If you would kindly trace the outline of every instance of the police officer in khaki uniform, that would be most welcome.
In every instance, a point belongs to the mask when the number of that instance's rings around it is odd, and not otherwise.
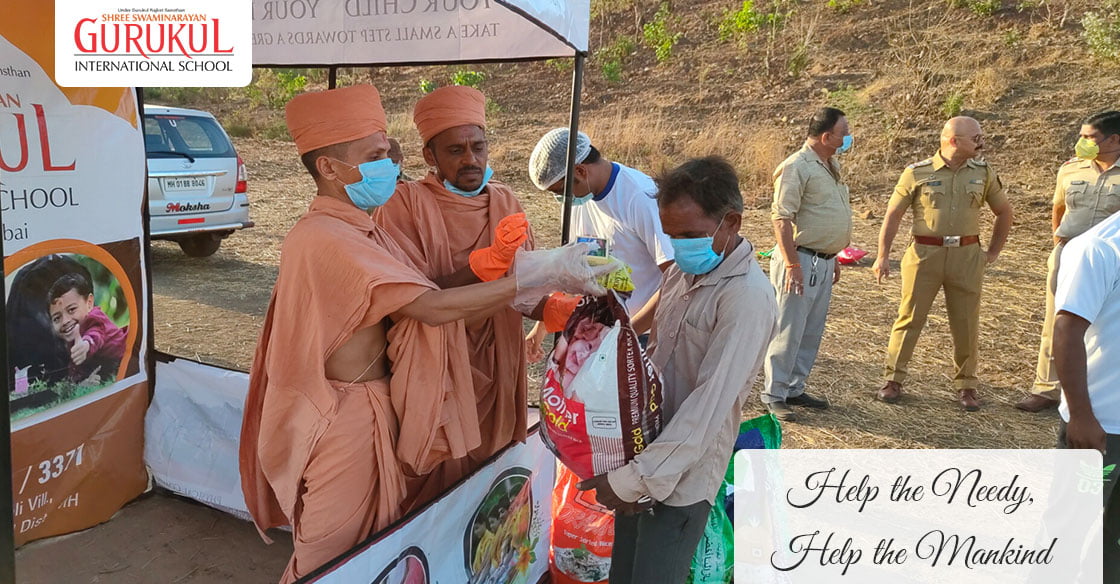
[[[975,158],[983,148],[984,138],[980,125],[975,119],[963,116],[950,119],[942,129],[939,151],[931,158],[909,165],[903,172],[893,192],[879,236],[879,254],[873,268],[880,283],[890,274],[889,253],[901,219],[908,209],[913,211],[913,240],[901,262],[902,294],[898,317],[892,329],[884,375],[887,383],[878,391],[878,398],[890,404],[899,400],[909,361],[933,300],[940,289],[944,289],[954,350],[954,385],[959,393],[959,402],[966,411],[978,410],[976,366],[981,288],[985,267],[996,260],[1006,240],[1012,221],[1012,208],[993,169],[986,162]],[[997,217],[987,252],[979,244],[979,216],[985,203]]]
[[[1054,320],[1054,294],[1060,257],[1066,242],[1079,235],[1120,209],[1120,115],[1120,111],[1109,111],[1093,115],[1084,121],[1075,150],[1076,157],[1065,163],[1059,170],[1053,204],[1052,221],[1055,245],[1047,264],[1046,312],[1042,331],[1035,379],[1031,393],[1016,404],[1017,408],[1030,412],[1039,412],[1059,405],[1061,388],[1053,362],[1052,347]]]
[[[810,121],[807,138],[803,147],[780,164],[774,172],[774,197],[771,216],[778,245],[770,264],[770,277],[777,294],[779,316],[777,333],[769,346],[764,363],[764,390],[760,398],[775,416],[784,421],[792,421],[797,418],[790,405],[821,409],[828,407],[828,401],[805,392],[805,383],[815,362],[822,339],[833,286],[840,279],[840,266],[835,256],[850,243],[852,224],[849,191],[843,181],[836,155],[848,150],[852,142],[846,117],[840,109],[826,107],[818,110]]]

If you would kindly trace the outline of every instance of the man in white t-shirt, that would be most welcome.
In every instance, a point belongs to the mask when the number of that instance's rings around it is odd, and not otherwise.
[[[1058,448],[1097,449],[1104,454],[1104,467],[1120,463],[1120,212],[1115,214],[1067,243],[1061,255],[1055,301],[1053,356],[1062,390],[1059,412],[1062,418],[1058,441]],[[1120,473],[1114,470],[1103,483],[1104,509],[1104,582],[1120,582],[1120,490],[1114,489]]]
[[[651,314],[656,303],[662,272],[673,261],[673,253],[669,238],[662,231],[656,200],[657,186],[649,176],[637,170],[607,159],[594,147],[586,134],[580,131],[577,135],[571,223],[571,238],[590,237],[606,240],[610,254],[626,263],[634,271],[631,275],[636,289],[625,304],[632,318],[643,312]],[[530,178],[539,189],[562,195],[565,179],[569,132],[568,128],[557,128],[545,134],[532,151],[529,162]],[[531,360],[541,358],[540,346],[546,327],[539,324],[527,338]],[[549,329],[557,328],[546,322]]]

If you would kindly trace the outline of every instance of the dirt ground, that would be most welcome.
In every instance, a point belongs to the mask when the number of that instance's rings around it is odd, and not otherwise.
[[[769,170],[800,145],[806,113],[827,102],[848,109],[857,145],[844,160],[855,213],[853,244],[873,252],[890,188],[904,165],[934,153],[943,100],[960,93],[966,113],[981,120],[989,137],[987,157],[1001,175],[1017,213],[1002,259],[987,270],[981,320],[981,412],[962,413],[950,388],[952,350],[943,300],[937,300],[914,357],[902,404],[890,406],[873,400],[899,298],[899,277],[878,286],[870,269],[874,255],[843,271],[809,390],[831,400],[830,410],[806,412],[797,423],[785,425],[784,445],[795,448],[1048,448],[1054,446],[1057,414],[1027,415],[1012,408],[1032,381],[1043,312],[1045,261],[1050,248],[1049,204],[1056,167],[1069,155],[1079,118],[1112,104],[1120,83],[1115,68],[1089,62],[1078,44],[1079,18],[1090,2],[1044,2],[1032,10],[1005,8],[990,18],[944,8],[946,3],[870,0],[841,15],[803,3],[780,35],[735,44],[714,42],[713,23],[730,3],[704,0],[670,23],[684,34],[670,62],[660,66],[641,45],[622,59],[622,83],[606,81],[594,56],[585,79],[583,125],[606,156],[651,172],[698,154],[721,153],[741,170],[747,210],[743,234],[761,250],[773,245],[767,208]],[[289,141],[261,137],[282,122],[282,114],[213,93],[199,94],[203,100],[168,104],[211,109],[229,126],[231,120],[257,128],[256,136],[234,139],[248,169],[254,228],[232,235],[212,258],[187,259],[172,242],[154,242],[151,249],[156,346],[161,351],[239,369],[248,369],[277,269],[282,238],[306,207],[314,190]],[[250,524],[184,500],[157,493],[130,504],[111,522],[77,534],[27,545],[16,552],[20,582],[274,582],[290,554],[290,538],[278,533],[276,545],[264,546]],[[488,77],[482,88],[495,104],[490,116],[491,165],[521,196],[541,245],[559,243],[559,206],[533,188],[525,174],[529,152],[541,133],[566,122],[570,73],[561,63],[479,65]],[[344,71],[343,82],[372,80],[381,89],[390,118],[390,132],[404,144],[407,172],[416,178],[425,172],[410,114],[420,79],[445,79],[453,67]],[[637,33],[656,10],[655,1],[601,1],[592,25],[592,51]],[[809,47],[808,64],[795,75],[785,61],[799,42]],[[907,238],[900,234],[892,254],[895,273]],[[752,397],[742,415],[755,417],[765,410]]]
[[[152,584],[267,583],[277,581],[291,553],[290,535],[277,529],[269,532],[275,544],[266,546],[251,524],[187,499],[159,493],[150,493],[126,506],[107,523],[76,533],[31,543],[17,550],[17,581],[21,584]]]

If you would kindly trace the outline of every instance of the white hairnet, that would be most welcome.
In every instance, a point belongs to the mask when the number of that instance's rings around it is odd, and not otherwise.
[[[557,128],[548,132],[538,141],[529,158],[529,174],[532,181],[539,189],[544,190],[566,176],[567,150],[570,132],[568,128]],[[577,132],[575,164],[582,163],[589,155],[591,148],[590,138],[583,132]]]

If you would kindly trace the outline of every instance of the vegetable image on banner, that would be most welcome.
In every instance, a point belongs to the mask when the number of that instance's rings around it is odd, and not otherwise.
[[[90,527],[106,520],[147,487],[148,477],[142,460],[144,414],[147,404],[148,283],[142,253],[145,237],[142,215],[146,162],[135,94],[132,88],[61,89],[54,80],[53,3],[30,0],[7,1],[0,25],[0,62],[6,73],[0,108],[0,210],[3,226],[6,325],[15,382],[10,391],[14,531],[17,544]]]
[[[533,518],[533,504],[530,480],[531,469],[516,467],[503,472],[494,483],[475,512],[464,538],[464,555],[467,561],[466,569],[470,584],[501,584],[526,582],[528,578],[528,568],[535,555],[536,542],[530,538],[530,528]]]

